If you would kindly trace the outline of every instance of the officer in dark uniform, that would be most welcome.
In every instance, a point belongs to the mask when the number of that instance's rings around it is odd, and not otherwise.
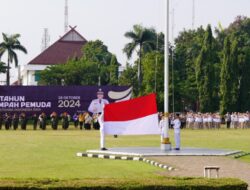
[[[37,114],[35,114],[32,116],[33,124],[33,130],[36,130],[37,128],[38,121],[38,117]]]
[[[21,128],[22,130],[26,130],[27,126],[27,118],[25,113],[22,113],[20,116],[20,122]]]
[[[63,130],[67,130],[69,126],[69,115],[66,113],[68,112],[64,112],[62,115],[62,126]]]
[[[18,115],[15,113],[14,114],[12,120],[13,124],[13,128],[14,130],[18,129],[19,119]]]
[[[11,114],[7,113],[5,115],[5,129],[8,130],[11,128],[11,121],[12,123],[11,119],[12,120],[10,115]]]
[[[42,113],[39,117],[40,128],[43,130],[46,130],[46,119],[47,121],[46,114],[44,113]]]

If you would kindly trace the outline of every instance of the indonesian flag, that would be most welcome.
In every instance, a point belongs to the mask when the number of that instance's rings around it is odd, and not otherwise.
[[[149,95],[129,100],[116,103],[107,104],[104,108],[104,133],[112,135],[137,135],[156,134],[160,134],[160,130],[158,127],[158,115],[157,111],[156,98],[155,94],[149,94]]]

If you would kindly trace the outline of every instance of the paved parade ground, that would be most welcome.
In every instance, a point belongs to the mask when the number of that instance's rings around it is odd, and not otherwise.
[[[241,178],[241,172],[243,176],[245,169],[249,171],[250,161],[250,156],[246,156],[236,159],[232,156],[211,157],[211,156],[194,157],[186,156],[171,156],[151,157],[153,160],[170,165],[177,169],[173,171],[167,171],[161,168],[154,167],[146,163],[120,160],[114,160],[77,157],[75,153],[79,152],[99,148],[99,131],[81,131],[72,127],[67,131],[60,130],[56,131],[49,130],[45,131],[34,131],[30,129],[26,131],[11,131],[0,130],[0,144],[1,148],[0,155],[0,178],[55,178],[62,179],[85,178],[137,178],[141,179],[149,177],[154,178],[161,176],[202,176],[203,169],[204,165],[215,164],[221,166],[220,175],[225,176],[238,177],[242,179],[247,180],[246,178]],[[250,130],[230,130],[223,129],[219,130],[182,130],[181,135],[182,147],[188,147],[203,148],[207,150],[238,150],[246,152],[250,152],[250,141],[249,143]],[[119,136],[117,139],[112,136],[107,136],[107,148],[118,147],[156,147],[160,145],[159,136],[150,135],[146,136]],[[174,145],[173,132],[171,129],[170,136]]]
[[[122,155],[131,156],[138,156],[142,157],[155,156],[226,156],[234,154],[240,153],[240,151],[234,150],[211,149],[203,148],[194,148],[186,147],[182,148],[179,150],[174,150],[174,148],[168,151],[161,151],[160,146],[158,147],[127,147],[111,148],[106,151],[98,150],[87,150],[87,153],[100,154]]]

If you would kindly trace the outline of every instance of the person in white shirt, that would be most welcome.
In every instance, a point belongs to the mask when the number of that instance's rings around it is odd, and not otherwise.
[[[88,108],[88,111],[92,113],[92,114],[96,114],[99,113],[99,114],[103,112],[103,109],[104,105],[109,104],[108,100],[106,99],[104,99],[104,91],[103,93],[102,89],[99,89],[97,93],[97,99],[92,100]]]
[[[175,150],[180,150],[180,138],[181,122],[179,116],[179,114],[176,114],[175,118],[173,122],[174,133],[175,139],[175,148],[176,146]]]
[[[186,120],[187,126],[187,128],[189,128],[193,129],[194,123],[194,118],[192,113],[188,113],[187,116]]]
[[[98,121],[100,126],[100,149],[104,151],[108,149],[106,148],[105,147],[105,141],[104,126],[104,113],[103,113],[98,117]]]
[[[212,129],[213,125],[213,118],[211,113],[209,113],[208,116],[207,120],[208,124],[208,128],[211,129]]]
[[[164,138],[169,138],[169,132],[168,134],[169,128],[167,124],[168,121],[167,116],[162,115],[161,118],[160,123],[159,121],[159,126],[161,133],[161,142],[163,142]],[[167,126],[167,130],[165,131],[164,132],[164,127]]]

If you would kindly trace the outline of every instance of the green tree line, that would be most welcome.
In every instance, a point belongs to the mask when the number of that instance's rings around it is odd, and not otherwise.
[[[183,30],[175,39],[173,44],[168,44],[170,55],[169,65],[170,93],[170,111],[178,111],[191,110],[203,112],[212,112],[219,111],[223,114],[226,112],[245,111],[250,109],[250,18],[239,16],[226,28],[222,28],[220,25],[213,30],[209,24],[206,28],[200,27],[193,30]],[[118,77],[118,68],[120,65],[117,60],[115,55],[108,51],[108,47],[104,43],[99,40],[89,42],[83,48],[83,57],[77,60],[70,60],[65,64],[52,66],[41,72],[41,79],[40,84],[45,85],[126,85],[133,86],[134,97],[153,92],[157,92],[157,99],[159,110],[163,110],[164,93],[164,33],[159,33],[153,28],[147,28],[140,25],[134,25],[131,31],[126,32],[124,36],[130,40],[124,47],[123,51],[126,55],[128,59],[125,70]],[[136,59],[129,60],[134,55]]]
[[[170,67],[169,71],[170,85],[170,100],[174,99],[170,104],[170,110],[173,111],[173,104],[176,111],[192,110],[203,112],[211,112],[220,111],[220,113],[240,111],[248,111],[250,107],[250,18],[239,16],[227,28],[223,28],[219,25],[213,32],[210,24],[206,28],[200,27],[194,30],[185,30],[179,33],[173,44],[169,44],[170,54]],[[138,59],[131,65],[127,64],[126,68],[119,80],[119,84],[124,85],[133,85],[135,96],[146,94],[150,92],[156,92],[157,94],[159,109],[163,110],[164,72],[163,74],[164,66],[163,44],[164,38],[163,34],[154,33],[150,39],[154,39],[154,44],[151,48],[141,53],[137,49]],[[137,68],[140,63],[141,77],[142,82],[136,83]],[[131,38],[131,43],[136,43],[137,38],[132,38],[126,35],[125,36]],[[133,36],[141,34],[135,28]],[[142,31],[147,29],[141,27]],[[126,54],[127,48],[124,48]]]

